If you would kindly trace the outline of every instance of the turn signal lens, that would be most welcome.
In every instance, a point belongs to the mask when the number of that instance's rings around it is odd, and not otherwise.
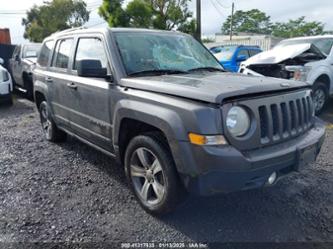
[[[213,136],[209,136],[201,135],[193,133],[189,133],[189,139],[192,144],[199,145],[223,145],[227,144],[227,142],[224,137],[225,136],[219,135]]]

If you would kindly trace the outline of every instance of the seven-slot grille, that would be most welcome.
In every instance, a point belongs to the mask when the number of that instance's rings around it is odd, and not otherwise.
[[[302,134],[310,128],[312,124],[312,115],[313,111],[312,100],[310,96],[304,96],[302,97],[277,103],[271,103],[268,105],[262,105],[258,107],[259,116],[260,120],[260,135],[262,144],[268,144],[280,141],[295,136]]]

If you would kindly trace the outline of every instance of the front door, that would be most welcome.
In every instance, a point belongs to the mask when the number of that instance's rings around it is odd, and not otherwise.
[[[71,91],[71,98],[75,100],[74,108],[71,112],[71,125],[76,134],[94,144],[110,152],[113,152],[112,141],[112,130],[110,112],[110,88],[113,86],[105,79],[81,77],[77,76],[77,67],[78,61],[86,59],[97,60],[101,62],[102,67],[107,68],[109,73],[111,73],[109,64],[105,49],[106,49],[103,38],[98,36],[94,37],[80,37],[77,42],[76,50],[71,68],[71,82],[72,86]]]

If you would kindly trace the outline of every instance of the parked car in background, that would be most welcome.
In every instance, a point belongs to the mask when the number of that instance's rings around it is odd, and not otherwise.
[[[32,67],[35,65],[40,48],[42,44],[36,43],[29,43],[31,44],[18,45],[15,49],[12,57],[10,60],[10,71],[12,75],[13,81],[14,79],[15,88],[21,88],[25,90],[28,98],[32,98],[33,96]]]
[[[186,191],[200,195],[210,195],[270,186],[287,174],[301,170],[316,159],[324,140],[325,124],[314,115],[310,87],[302,81],[291,84],[286,80],[252,77],[236,74],[226,73],[211,53],[190,35],[175,32],[140,29],[105,28],[101,29],[81,29],[59,32],[45,39],[33,74],[36,107],[39,111],[42,128],[46,139],[55,142],[63,141],[69,133],[89,145],[117,159],[124,168],[133,193],[140,204],[147,212],[157,215],[172,211],[182,199]]]
[[[333,36],[329,35],[325,36],[304,37],[289,39],[282,41],[271,50],[257,55],[242,63],[240,71],[241,72],[248,75],[261,75],[294,80],[299,81],[305,81],[312,85],[313,92],[313,98],[315,106],[315,110],[316,114],[321,113],[329,97],[333,95],[333,51],[332,47],[333,43]]]
[[[253,46],[233,45],[227,45],[223,46],[219,46],[213,47],[210,50],[217,59],[226,70],[232,72],[238,72],[240,64],[240,63],[257,54],[262,52],[262,50],[257,46]]]
[[[8,71],[2,65],[4,62],[2,58],[0,58],[0,103],[12,104],[12,96],[13,86],[11,77]]]

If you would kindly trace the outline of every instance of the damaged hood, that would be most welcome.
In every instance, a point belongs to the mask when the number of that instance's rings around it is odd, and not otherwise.
[[[271,50],[263,52],[250,58],[246,61],[242,64],[244,65],[263,64],[277,64],[284,61],[288,59],[292,59],[298,56],[311,49],[312,45],[311,43],[305,43],[301,44],[294,44],[282,46],[278,46],[274,48]]]
[[[253,94],[300,88],[308,86],[306,83],[300,82],[293,82],[285,80],[265,77],[253,77],[240,74],[223,73],[217,72],[215,73],[180,75],[173,75],[153,76],[129,78],[125,78],[121,80],[120,84],[126,87],[166,94],[207,102],[220,104],[225,99],[231,97],[236,97],[249,94]]]

